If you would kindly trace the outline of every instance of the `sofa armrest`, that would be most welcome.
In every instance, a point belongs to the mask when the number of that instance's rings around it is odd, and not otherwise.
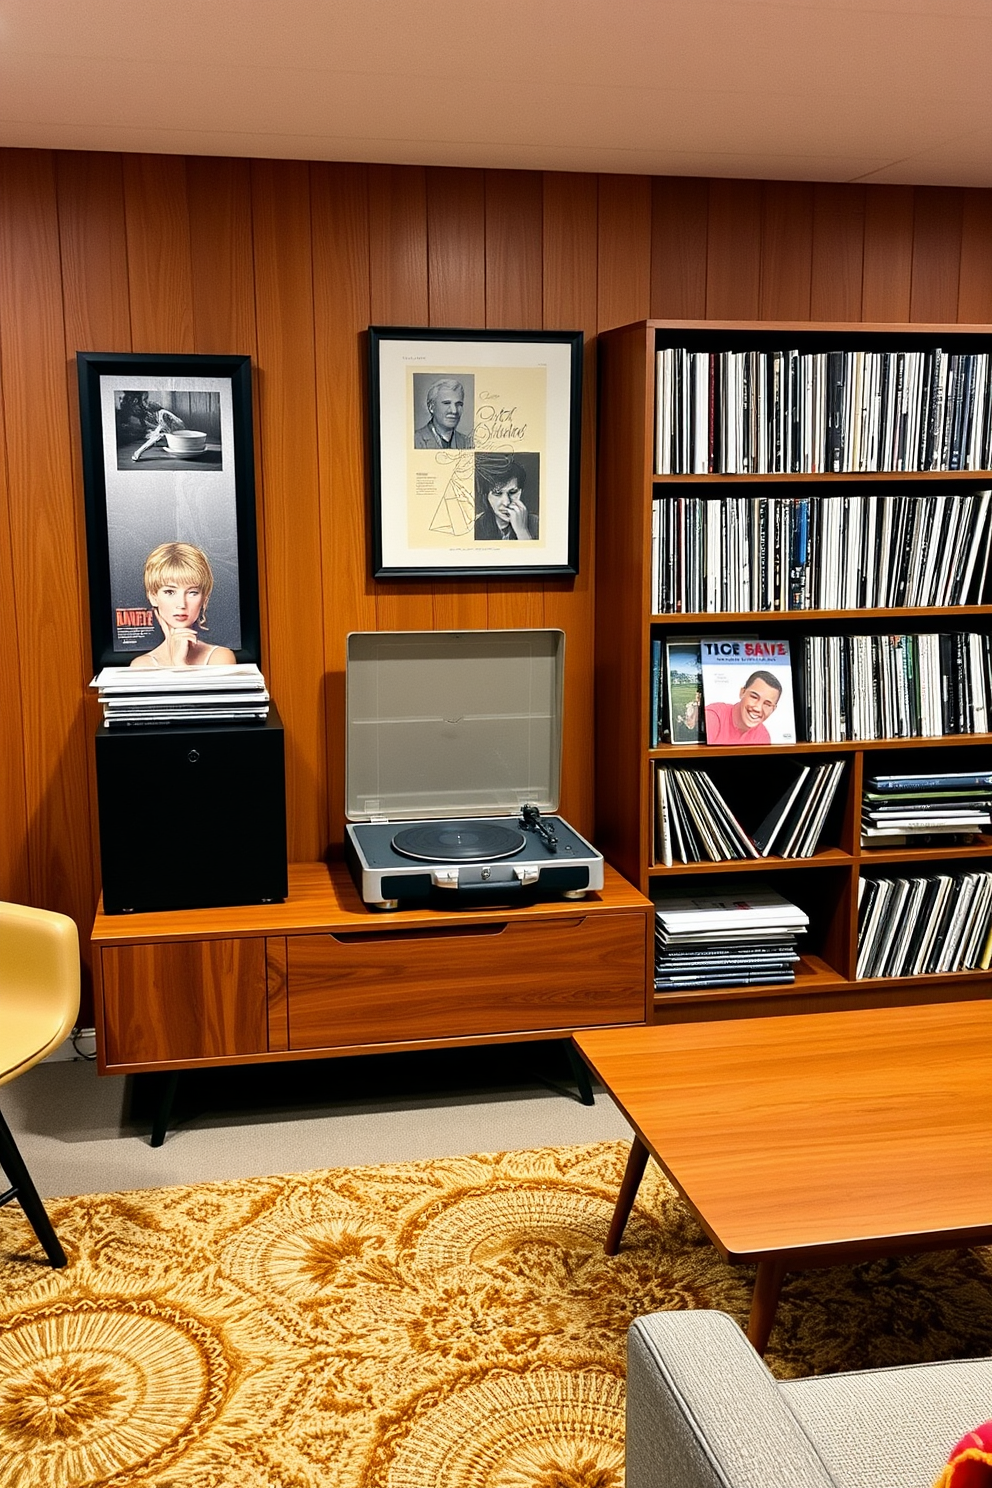
[[[835,1488],[837,1484],[783,1398],[778,1385],[735,1321],[725,1313],[701,1310],[656,1313],[636,1320],[629,1330],[626,1447],[626,1488],[790,1488]]]

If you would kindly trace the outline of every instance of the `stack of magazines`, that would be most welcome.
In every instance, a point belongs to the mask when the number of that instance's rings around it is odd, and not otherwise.
[[[865,878],[859,883],[859,930],[857,978],[894,977],[988,969],[992,960],[992,872],[960,872],[915,878]]]
[[[103,669],[89,685],[97,690],[104,714],[104,726],[108,728],[215,722],[251,723],[266,719],[270,698],[262,674],[255,664],[218,665],[199,667],[153,668],[109,667]]]
[[[958,845],[971,841],[973,834],[980,833],[992,825],[992,772],[955,772],[936,775],[894,774],[867,777],[863,794],[861,840],[862,847],[879,848],[928,845],[935,839],[938,845]]]
[[[806,913],[774,890],[756,887],[743,894],[658,899],[656,907],[656,942],[655,991],[793,983],[799,956],[796,937],[805,932],[809,922]]]

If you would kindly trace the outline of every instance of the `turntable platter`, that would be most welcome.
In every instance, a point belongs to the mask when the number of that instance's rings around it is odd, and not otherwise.
[[[392,840],[392,849],[404,856],[424,861],[439,862],[470,862],[510,857],[521,851],[525,841],[524,834],[514,828],[493,823],[454,821],[428,823],[406,828],[396,833]]]

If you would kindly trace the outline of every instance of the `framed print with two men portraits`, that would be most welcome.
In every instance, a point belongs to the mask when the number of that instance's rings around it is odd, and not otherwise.
[[[583,336],[581,332],[457,330],[369,327],[373,549],[373,575],[377,578],[454,579],[571,576],[578,572],[579,465]]]
[[[203,665],[204,659],[257,663],[260,659],[259,612],[250,357],[237,355],[166,355],[77,352],[86,519],[93,666]]]

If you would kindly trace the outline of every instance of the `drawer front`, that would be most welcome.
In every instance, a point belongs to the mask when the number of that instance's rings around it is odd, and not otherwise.
[[[290,1050],[439,1039],[641,1022],[646,1018],[646,934],[644,913],[626,912],[456,927],[446,930],[288,936],[287,957]]]
[[[197,941],[104,948],[101,952],[103,989],[102,997],[107,1067],[160,1062],[164,1064],[197,1059],[213,1059],[264,1052],[267,1048],[265,940],[257,938]]]

